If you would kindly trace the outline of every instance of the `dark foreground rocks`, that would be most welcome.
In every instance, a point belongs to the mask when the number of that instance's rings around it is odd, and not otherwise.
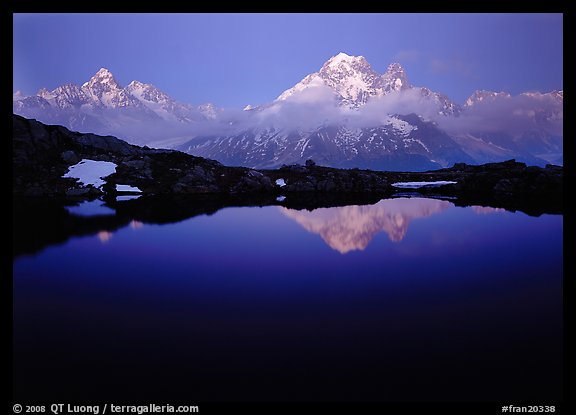
[[[485,203],[513,209],[529,209],[562,212],[563,196],[563,167],[548,165],[544,168],[524,164],[513,160],[476,166],[459,163],[450,168],[424,172],[385,172],[355,169],[338,169],[319,166],[310,161],[303,165],[284,166],[275,170],[256,170],[240,167],[227,167],[218,162],[175,151],[136,146],[114,137],[73,132],[61,126],[49,126],[36,121],[13,115],[13,194],[21,196],[115,197],[117,183],[139,188],[144,195],[212,195],[221,196],[248,195],[269,198],[281,195],[299,194],[298,199],[315,198],[319,195],[348,195],[348,199],[369,194],[369,198],[388,197],[404,192],[435,196],[441,195],[457,198],[460,203]],[[83,159],[107,161],[117,164],[116,172],[104,178],[106,184],[99,189],[81,184],[75,179],[62,177],[70,167]],[[393,183],[414,181],[453,181],[457,183],[438,187],[413,190],[398,189]]]

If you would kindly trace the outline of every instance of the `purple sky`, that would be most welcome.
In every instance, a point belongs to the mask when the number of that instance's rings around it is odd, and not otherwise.
[[[134,79],[153,84],[179,101],[194,104],[209,102],[225,107],[241,107],[269,102],[310,73],[317,71],[327,59],[341,51],[351,55],[363,55],[377,72],[384,72],[389,63],[397,61],[403,65],[412,84],[431,88],[461,103],[477,89],[502,90],[515,94],[526,91],[546,92],[563,88],[563,14],[259,14],[15,14],[13,20],[13,89],[32,95],[41,87],[52,89],[66,83],[84,84],[100,67],[107,67],[123,87]]]

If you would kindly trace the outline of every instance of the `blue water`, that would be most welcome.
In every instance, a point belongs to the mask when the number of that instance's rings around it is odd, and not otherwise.
[[[58,400],[179,399],[196,402],[211,401],[557,401],[562,398],[562,338],[563,216],[555,215],[530,216],[499,209],[455,206],[448,201],[417,198],[384,200],[375,205],[295,211],[275,206],[232,208],[164,225],[135,222],[114,232],[77,237],[14,260],[14,398]]]

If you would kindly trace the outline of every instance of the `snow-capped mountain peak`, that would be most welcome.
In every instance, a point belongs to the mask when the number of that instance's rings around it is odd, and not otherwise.
[[[385,92],[399,91],[407,89],[411,87],[406,74],[402,66],[398,63],[391,63],[388,67],[386,72],[382,76],[383,84],[383,88]]]
[[[88,81],[82,85],[82,88],[91,88],[98,84],[107,85],[109,86],[109,89],[121,89],[121,88],[116,81],[112,73],[108,69],[104,68],[100,68],[94,76]]]
[[[338,54],[330,58],[327,62],[336,61],[347,60],[351,59],[355,59],[358,58],[347,54],[343,52],[339,52]]]
[[[158,131],[183,128],[179,126],[192,122],[215,118],[219,111],[212,106],[196,107],[176,101],[153,85],[134,80],[126,88],[119,85],[111,71],[101,67],[89,80],[80,86],[70,83],[58,87],[51,91],[44,88],[40,89],[35,96],[25,97],[20,94],[14,94],[14,112],[22,115],[40,119],[50,123],[64,123],[68,128],[105,134],[125,135],[124,131],[139,131],[134,136],[140,141],[147,136],[158,135]]]
[[[135,80],[124,88],[125,92],[162,118],[169,121],[188,122],[204,118],[208,119],[212,119],[216,117],[217,111],[213,104],[204,104],[194,108],[189,105],[180,103],[175,100],[152,84],[148,84]]]
[[[353,108],[357,108],[365,104],[371,96],[375,96],[382,95],[382,76],[375,71],[363,56],[351,56],[341,51],[324,63],[320,70],[307,76],[301,81],[293,87],[283,92],[277,99],[277,101],[285,100],[307,89],[320,86],[327,86],[335,93],[341,105]]]
[[[134,80],[129,85],[124,88],[127,92],[135,97],[141,101],[145,101],[157,103],[165,103],[173,101],[169,96],[157,88],[153,85],[144,83]]]
[[[60,108],[65,108],[78,107],[89,102],[89,99],[80,87],[74,84],[69,83],[61,86],[49,93],[44,95],[43,97]]]
[[[37,93],[36,95],[47,100],[53,99],[54,97],[55,96],[51,93],[45,88],[41,88]]]
[[[374,97],[378,97],[412,88],[403,67],[398,63],[391,63],[384,74],[377,73],[363,56],[351,56],[341,51],[324,63],[320,70],[307,76],[293,87],[285,91],[278,97],[277,101],[285,100],[307,89],[320,86],[326,86],[333,90],[337,97],[340,105],[355,108],[361,107]]]
[[[483,102],[492,102],[498,99],[502,99],[511,98],[510,94],[506,92],[498,92],[483,90],[476,90],[465,102],[464,107],[470,107],[478,103]]]
[[[342,104],[354,108],[356,108],[366,103],[371,96],[380,95],[379,93],[381,78],[379,74],[375,72],[363,56],[350,56],[341,52],[326,62],[317,74],[324,82],[328,86],[338,94],[341,98]]]
[[[113,77],[112,73],[106,68],[102,67],[97,71],[96,76],[108,78]]]
[[[141,88],[146,88],[144,87],[151,85],[149,84],[143,83],[139,81],[135,80],[133,80],[128,84],[126,88],[134,88],[132,89]]]
[[[387,73],[404,73],[404,70],[400,63],[394,62],[390,64],[389,65],[386,72]]]
[[[344,66],[362,65],[368,63],[363,56],[352,56],[345,53],[341,52],[336,55],[332,57],[324,63],[323,68],[328,67],[334,68]]]
[[[101,68],[89,81],[83,84],[81,88],[82,90],[90,100],[107,107],[121,107],[130,106],[134,104],[129,97],[122,93],[122,89],[115,79],[112,73],[107,68]]]

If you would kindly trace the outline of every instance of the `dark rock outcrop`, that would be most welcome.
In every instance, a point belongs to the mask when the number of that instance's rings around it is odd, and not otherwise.
[[[512,209],[528,205],[562,212],[563,178],[563,167],[549,165],[543,168],[510,160],[505,162],[476,165],[456,163],[453,167],[425,172],[386,172],[356,169],[339,169],[319,166],[311,160],[304,165],[283,166],[275,170],[257,170],[240,167],[227,167],[218,162],[172,150],[154,149],[132,145],[114,137],[72,132],[61,126],[51,126],[13,115],[13,192],[18,195],[33,196],[64,196],[89,197],[103,193],[114,197],[117,183],[137,187],[145,194],[207,194],[222,195],[267,194],[271,195],[340,193],[369,194],[387,197],[401,191],[392,185],[398,182],[425,181],[453,181],[457,183],[438,187],[417,189],[420,194],[453,196],[462,201],[485,201]],[[107,161],[117,163],[116,171],[105,178],[106,184],[100,189],[80,184],[74,179],[62,177],[70,167],[83,159]]]
[[[175,193],[235,193],[271,191],[275,188],[270,179],[257,171],[245,168],[235,168],[227,167],[215,161],[189,155],[178,151],[153,149],[132,145],[114,137],[72,132],[63,127],[45,125],[37,121],[13,115],[13,192],[21,195],[40,196],[99,194],[101,190],[85,186],[72,179],[62,177],[70,167],[82,159],[113,162],[117,164],[116,171],[105,178],[106,183],[102,191],[114,194],[117,184],[124,184],[139,188],[144,193],[158,194]]]

